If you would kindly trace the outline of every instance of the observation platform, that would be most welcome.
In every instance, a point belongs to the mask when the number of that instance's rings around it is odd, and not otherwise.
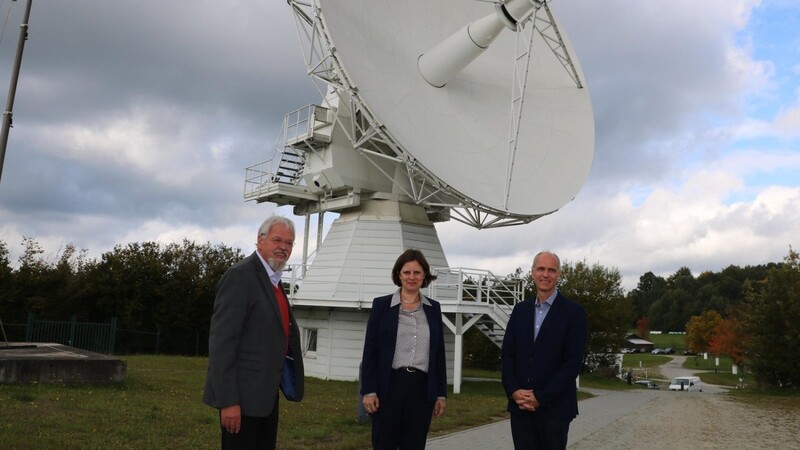
[[[26,382],[75,384],[80,383],[121,383],[125,381],[126,375],[126,362],[114,357],[56,343],[0,343],[0,383],[26,383]]]

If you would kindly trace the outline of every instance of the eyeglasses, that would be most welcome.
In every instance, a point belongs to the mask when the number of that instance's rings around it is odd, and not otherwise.
[[[288,247],[292,248],[294,244],[293,240],[285,240],[281,238],[277,237],[274,237],[269,239],[269,240],[272,244],[276,246],[280,246],[284,244]],[[260,235],[262,237],[266,237],[265,233]]]

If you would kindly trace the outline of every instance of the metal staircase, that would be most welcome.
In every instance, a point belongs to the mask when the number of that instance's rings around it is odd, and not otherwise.
[[[497,276],[488,271],[469,269],[435,269],[438,277],[429,287],[430,295],[441,303],[443,312],[453,312],[462,313],[467,322],[476,327],[496,345],[500,348],[511,313],[515,304],[524,300],[524,291],[521,280],[517,278]]]
[[[331,143],[331,134],[332,114],[330,110],[321,106],[311,104],[286,114],[282,126],[278,142],[270,159],[245,168],[245,183],[244,196],[245,200],[255,200],[260,203],[267,201],[283,205],[318,201],[318,196],[308,191],[303,178],[308,153],[326,148]]]
[[[274,175],[274,182],[293,185],[297,184],[302,174],[302,171],[305,164],[305,151],[287,146],[282,153],[278,165],[277,169]]]

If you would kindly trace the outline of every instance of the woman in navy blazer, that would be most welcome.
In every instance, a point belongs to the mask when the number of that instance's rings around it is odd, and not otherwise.
[[[447,384],[443,327],[440,303],[421,294],[420,289],[429,285],[436,277],[431,274],[429,265],[420,250],[407,250],[397,260],[392,271],[393,282],[401,288],[393,294],[374,299],[367,325],[361,371],[361,392],[363,406],[372,418],[372,443],[375,450],[424,449],[432,416],[440,417],[445,413]]]

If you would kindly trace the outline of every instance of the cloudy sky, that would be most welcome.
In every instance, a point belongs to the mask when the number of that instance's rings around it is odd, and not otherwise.
[[[291,217],[291,208],[243,201],[244,168],[270,157],[284,114],[321,99],[305,71],[292,13],[285,1],[135,0],[36,0],[33,7],[0,189],[0,239],[9,246],[14,262],[22,252],[22,236],[34,237],[51,256],[70,243],[96,257],[120,244],[155,240],[166,243],[187,239],[253,249],[257,224],[274,211]],[[554,0],[551,5],[577,52],[591,92],[596,124],[595,157],[589,179],[574,201],[553,214],[527,225],[493,230],[476,230],[455,221],[436,225],[451,267],[487,269],[501,275],[529,265],[533,255],[542,248],[554,249],[564,259],[618,267],[629,290],[647,270],[665,276],[686,265],[696,275],[705,270],[718,271],[731,264],[742,265],[781,261],[791,247],[800,248],[800,7],[796,0],[620,1]],[[25,1],[0,0],[0,12],[6,24],[0,45],[0,93],[7,90]]]

